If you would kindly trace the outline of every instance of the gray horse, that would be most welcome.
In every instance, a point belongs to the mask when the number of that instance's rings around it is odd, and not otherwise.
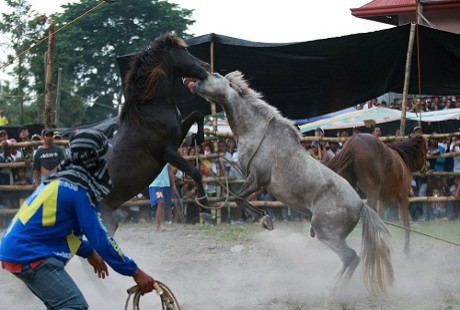
[[[198,94],[207,100],[221,105],[225,112],[230,126],[237,142],[240,162],[247,179],[236,196],[237,205],[244,206],[245,198],[263,186],[281,202],[295,210],[312,215],[310,234],[324,243],[339,256],[343,264],[336,277],[335,289],[344,284],[350,279],[360,261],[359,257],[354,250],[347,245],[346,238],[354,229],[361,217],[363,223],[362,236],[362,257],[364,264],[364,280],[369,290],[374,294],[385,294],[388,286],[392,284],[394,277],[389,247],[386,240],[390,233],[375,211],[363,203],[361,199],[347,181],[307,154],[300,144],[300,134],[291,121],[282,117],[277,109],[264,102],[261,95],[249,87],[241,72],[236,71],[228,74],[225,78],[215,73],[198,82],[191,82],[187,85],[191,91]]]

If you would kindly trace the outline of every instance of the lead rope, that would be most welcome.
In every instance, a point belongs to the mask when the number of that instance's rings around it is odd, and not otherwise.
[[[154,288],[158,296],[160,296],[162,307],[163,310],[181,310],[180,306],[177,299],[169,288],[163,283],[159,281],[155,281]],[[132,307],[133,310],[140,310],[139,305],[140,301],[140,297],[143,295],[139,289],[137,285],[135,285],[127,290],[128,296],[125,306],[125,310],[129,310],[129,307],[131,296],[133,296]]]
[[[386,221],[384,221],[385,224],[400,228],[411,231],[412,232],[420,234],[437,240],[445,242],[451,244],[455,245],[460,246],[460,243],[455,242],[440,238],[429,234],[425,233],[409,228],[407,228],[403,226]]]

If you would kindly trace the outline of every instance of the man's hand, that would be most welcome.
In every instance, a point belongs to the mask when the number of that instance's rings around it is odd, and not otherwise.
[[[154,284],[155,280],[150,276],[144,272],[139,268],[138,267],[133,276],[134,280],[136,283],[138,287],[143,294],[146,293],[151,292],[154,288]]]
[[[87,259],[89,264],[94,267],[94,272],[97,273],[98,277],[104,279],[105,279],[105,277],[109,275],[107,265],[105,262],[99,255],[96,251],[93,251],[88,257]]]

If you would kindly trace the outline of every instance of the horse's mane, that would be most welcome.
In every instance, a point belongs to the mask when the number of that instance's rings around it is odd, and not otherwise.
[[[156,94],[160,78],[166,74],[169,63],[168,57],[165,57],[165,53],[172,48],[177,47],[187,47],[186,43],[180,38],[168,32],[161,35],[148,45],[135,54],[130,61],[129,69],[124,79],[125,85],[125,102],[121,111],[120,116],[120,120],[128,120],[139,124],[140,114],[139,106],[151,100]]]
[[[240,97],[244,99],[245,103],[250,105],[260,114],[267,120],[273,119],[276,123],[284,127],[288,127],[293,133],[295,138],[297,138],[300,143],[301,138],[301,134],[294,124],[294,122],[282,116],[279,110],[275,107],[268,104],[263,98],[262,94],[249,87],[249,85],[243,74],[239,71],[235,71],[226,75],[226,79],[228,79],[232,88],[236,89],[239,93]]]
[[[427,151],[426,143],[425,139],[421,136],[417,136],[407,140],[401,141],[388,144],[388,146],[398,152],[401,157],[407,166],[411,171],[416,171],[416,166],[421,156],[424,162],[426,161]]]

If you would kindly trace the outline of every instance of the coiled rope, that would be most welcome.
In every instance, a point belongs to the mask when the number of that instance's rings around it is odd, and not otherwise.
[[[162,307],[163,310],[181,310],[180,306],[177,299],[170,289],[163,283],[159,281],[155,281],[154,288],[158,296],[160,296]],[[130,300],[133,295],[132,306],[132,310],[140,310],[139,305],[140,301],[140,297],[143,295],[139,289],[137,285],[132,287],[127,290],[128,296],[125,306],[125,310],[129,310]]]

